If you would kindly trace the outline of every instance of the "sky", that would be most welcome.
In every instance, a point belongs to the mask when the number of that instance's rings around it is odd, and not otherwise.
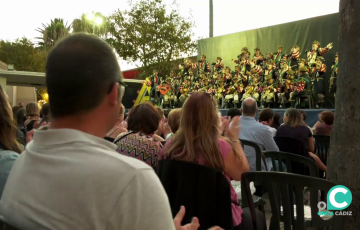
[[[213,0],[214,12],[214,36],[218,36],[289,22],[339,12],[339,0]],[[79,18],[81,14],[93,11],[108,15],[118,9],[123,10],[129,9],[129,5],[127,0],[90,0],[86,1],[72,0],[64,0],[60,2],[56,2],[47,0],[35,0],[31,1],[27,0],[5,0],[1,2],[0,25],[0,39],[5,40],[13,40],[24,36],[36,42],[35,38],[41,36],[35,29],[49,22],[54,18],[62,18],[70,24],[75,18]],[[189,17],[192,15],[196,25],[194,29],[195,39],[204,38],[209,37],[209,0],[177,0],[180,12],[184,17]],[[126,62],[119,60],[122,70],[124,70],[136,68],[136,64]],[[174,0],[162,0],[166,4],[171,4]]]

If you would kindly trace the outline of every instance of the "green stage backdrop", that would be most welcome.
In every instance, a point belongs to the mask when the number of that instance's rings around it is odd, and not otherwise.
[[[285,54],[290,54],[290,48],[294,45],[300,45],[300,58],[306,58],[305,50],[310,50],[314,40],[318,40],[321,43],[321,47],[325,47],[328,43],[333,42],[333,48],[324,56],[327,67],[326,78],[326,107],[333,107],[334,99],[333,94],[328,92],[329,86],[329,81],[331,73],[331,67],[334,61],[334,56],[338,49],[339,14],[337,13],[318,17],[262,28],[216,37],[200,40],[198,42],[198,59],[200,60],[201,55],[205,54],[210,64],[215,61],[218,56],[222,58],[224,65],[230,67],[233,71],[235,68],[235,63],[230,60],[232,59],[236,60],[238,55],[243,47],[248,47],[252,57],[254,53],[254,48],[258,46],[265,57],[268,52],[277,53],[277,45],[283,45]]]

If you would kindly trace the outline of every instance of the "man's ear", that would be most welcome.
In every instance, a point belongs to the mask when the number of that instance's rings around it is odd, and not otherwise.
[[[117,105],[119,101],[120,94],[119,83],[114,83],[110,92],[107,96],[108,98],[109,103],[112,105]]]

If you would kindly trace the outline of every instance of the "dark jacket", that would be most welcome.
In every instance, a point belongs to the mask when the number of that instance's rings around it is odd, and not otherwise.
[[[158,163],[158,175],[163,185],[168,196],[173,216],[174,218],[179,211],[181,205],[185,206],[186,212],[182,222],[183,225],[191,222],[192,217],[198,217],[200,224],[200,229],[208,229],[214,226],[219,226],[226,230],[233,229],[233,224],[231,204],[230,189],[229,181],[226,178],[222,173],[211,168],[200,165],[182,161],[168,160],[160,160]]]

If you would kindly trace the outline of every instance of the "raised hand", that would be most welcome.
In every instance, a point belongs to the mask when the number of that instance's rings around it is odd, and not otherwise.
[[[240,120],[240,116],[237,116],[233,118],[231,123],[229,124],[227,134],[228,137],[233,140],[237,140],[239,135],[239,133],[241,129]]]
[[[181,226],[181,223],[183,218],[185,214],[185,207],[181,205],[180,210],[176,216],[175,215],[174,221],[175,229],[178,230],[197,230],[200,226],[198,218],[194,217],[192,218],[192,222],[183,226]]]

